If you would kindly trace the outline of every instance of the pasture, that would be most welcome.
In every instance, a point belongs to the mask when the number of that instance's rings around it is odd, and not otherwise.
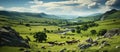
[[[66,35],[55,33],[46,33],[47,35],[47,41],[42,42],[44,43],[34,42],[35,38],[34,40],[33,36],[35,32],[43,31],[45,27],[47,30],[59,31],[58,30],[59,27],[61,31],[67,30],[57,26],[34,26],[28,27],[21,25],[16,25],[11,28],[13,28],[18,32],[20,33],[20,37],[21,35],[25,40],[27,35],[31,40],[29,43],[30,43],[30,47],[32,48],[29,49],[25,48],[23,49],[30,50],[32,52],[40,52],[38,51],[45,52],[59,52],[63,49],[66,49],[65,52],[79,52],[84,50],[86,52],[95,52],[99,51],[102,52],[103,50],[107,50],[109,52],[120,51],[120,50],[115,48],[115,46],[120,45],[120,39],[119,41],[120,37],[119,39],[120,36],[115,36],[110,39],[108,38],[103,38],[97,41],[100,42],[104,40],[107,40],[110,44],[112,46],[107,46],[103,48],[99,48],[100,46],[100,44],[96,45],[98,46],[93,46],[87,49],[79,49],[78,45],[81,44],[85,44],[88,42],[85,42],[86,39],[90,37],[94,40],[98,37],[96,35],[92,35],[90,32],[90,30],[96,30],[97,32],[101,29],[106,29],[108,30],[114,28],[120,28],[120,20],[116,20],[114,23],[112,20],[108,20],[104,21],[97,21],[96,23],[100,24],[99,25],[98,27],[92,27],[90,28],[86,31],[82,31],[82,33],[78,34],[80,33],[73,33],[70,31],[66,33],[72,34],[76,34],[74,35]],[[17,52],[21,52],[23,51],[19,51],[20,47],[10,47],[4,46],[6,47],[1,47],[0,50],[0,52],[10,52],[8,51],[14,52],[12,51]],[[54,41],[60,43],[58,42],[63,42],[66,44],[62,45],[52,45],[46,42],[54,42]],[[66,41],[70,40],[74,40],[72,39],[76,40],[80,40],[80,42],[75,43],[71,44],[67,44]],[[62,35],[64,38],[61,38]],[[45,48],[42,48],[43,47]]]

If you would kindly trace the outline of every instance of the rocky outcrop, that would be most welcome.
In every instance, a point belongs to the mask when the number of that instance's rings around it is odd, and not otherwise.
[[[86,41],[86,42],[91,43],[93,43],[93,40],[90,36]]]
[[[19,33],[17,32],[9,26],[4,26],[0,28],[0,46],[14,46],[23,47],[30,48],[28,43],[20,36],[19,37]]]
[[[113,36],[116,35],[120,35],[120,28],[115,28],[113,29],[112,29],[108,31],[104,34],[104,37],[108,37],[108,38]]]
[[[77,46],[81,49],[86,49],[92,46],[91,44],[80,44]]]

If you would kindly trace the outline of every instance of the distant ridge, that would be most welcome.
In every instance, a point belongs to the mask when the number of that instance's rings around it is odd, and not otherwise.
[[[100,18],[100,20],[113,19],[117,18],[120,19],[120,10],[112,9],[112,10],[105,12]]]

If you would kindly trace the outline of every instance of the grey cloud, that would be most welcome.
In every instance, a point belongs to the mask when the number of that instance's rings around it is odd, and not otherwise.
[[[81,4],[76,3],[72,3],[74,4],[63,4],[66,6],[77,6]]]
[[[94,0],[93,1],[101,4],[102,5],[106,5],[104,4],[108,1],[106,0]]]
[[[120,0],[116,0],[116,2],[111,6],[118,9],[120,9]]]
[[[106,5],[111,7],[112,8],[120,9],[120,0],[108,0],[106,3]]]

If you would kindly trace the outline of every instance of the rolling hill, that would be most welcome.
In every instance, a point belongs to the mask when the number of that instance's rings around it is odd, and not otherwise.
[[[113,19],[117,19],[115,18],[120,19],[120,10],[113,9],[109,11],[107,11],[104,13],[103,14],[99,13],[91,15],[84,17],[79,16],[78,18],[74,19],[74,20],[86,22],[87,21],[94,21],[98,20],[96,21],[102,20]]]
[[[111,19],[117,19],[115,18],[120,19],[120,10],[112,9],[112,10],[105,12],[100,18],[100,20],[104,20]]]
[[[6,25],[11,24],[17,24],[21,22],[34,24],[38,24],[41,25],[39,24],[44,25],[42,24],[46,25],[50,24],[55,25],[59,23],[62,23],[66,20],[58,19],[60,18],[54,15],[51,15],[43,13],[24,13],[20,12],[6,11],[0,11],[0,24],[4,24],[4,25],[8,24]]]
[[[102,14],[100,13],[95,13],[97,14],[93,14],[88,16],[83,17],[79,16],[78,18],[74,19],[75,20],[83,22],[92,21],[100,20],[98,19],[100,18]]]

